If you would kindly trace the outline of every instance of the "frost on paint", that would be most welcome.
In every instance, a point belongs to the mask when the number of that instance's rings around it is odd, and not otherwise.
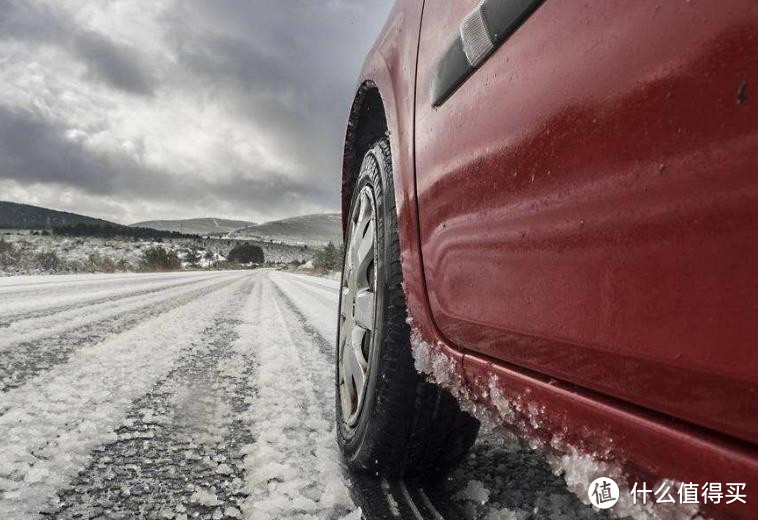
[[[462,369],[457,359],[447,354],[443,345],[430,343],[423,338],[421,333],[413,324],[412,317],[406,321],[411,325],[411,343],[416,370],[433,382],[447,389],[458,401],[462,409],[477,418],[486,430],[492,430],[507,436],[517,434],[519,441],[533,450],[543,452],[555,475],[563,477],[568,489],[585,504],[589,504],[588,486],[594,479],[602,476],[612,478],[620,487],[620,501],[607,513],[616,518],[632,518],[638,520],[699,520],[697,505],[634,503],[621,465],[611,455],[612,438],[607,440],[605,448],[591,453],[577,449],[562,437],[544,429],[546,409],[529,400],[529,395],[506,396],[497,375],[493,375],[476,392],[464,381]],[[469,505],[480,502],[470,497],[480,491],[478,498],[483,497],[486,490],[477,488],[482,482],[471,481],[454,498],[468,498]],[[518,518],[521,513],[505,510],[500,515],[491,518]],[[488,407],[482,402],[490,402]]]
[[[428,375],[432,381],[446,388],[457,398],[468,398],[468,392],[463,383],[460,366],[456,359],[447,355],[438,345],[432,345],[423,339],[420,332],[412,326],[412,320],[407,320],[411,326],[411,344],[413,352],[415,367],[419,373]],[[466,404],[472,399],[464,399],[462,404]]]

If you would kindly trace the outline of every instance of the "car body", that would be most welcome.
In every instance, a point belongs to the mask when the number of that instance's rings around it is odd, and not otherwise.
[[[454,362],[467,396],[491,407],[494,386],[515,408],[510,427],[521,436],[560,455],[578,454],[619,465],[630,489],[635,482],[745,483],[748,504],[701,504],[701,511],[716,518],[758,518],[758,511],[758,425],[758,99],[758,4],[748,0],[723,2],[516,2],[524,12],[500,44],[443,97],[434,95],[447,50],[460,34],[461,24],[480,5],[474,0],[455,2],[399,0],[362,69],[349,120],[343,165],[343,215],[347,214],[357,168],[367,147],[386,131],[391,143],[405,294],[415,335]]]

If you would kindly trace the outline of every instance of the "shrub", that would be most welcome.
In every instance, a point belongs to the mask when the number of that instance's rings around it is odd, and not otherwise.
[[[194,249],[188,249],[184,259],[188,264],[194,267],[198,265],[200,258],[197,251]]]
[[[330,241],[325,248],[316,251],[313,261],[314,268],[322,270],[329,271],[341,270],[344,256],[344,246],[337,247]]]
[[[17,264],[19,260],[19,252],[15,246],[10,242],[6,241],[2,238],[0,238],[0,267],[5,267],[12,266]]]
[[[4,238],[0,237],[0,255],[6,254],[10,254],[15,251],[13,250],[15,249],[12,243],[8,242]]]
[[[264,256],[263,251],[260,247],[253,244],[243,244],[245,243],[236,245],[227,256],[228,261],[243,264],[255,263],[260,264],[264,262]]]
[[[160,246],[147,248],[143,253],[143,257],[140,263],[140,269],[144,271],[169,271],[181,269],[181,263],[177,255],[174,251],[168,251]]]
[[[57,271],[63,268],[64,264],[55,252],[50,251],[48,252],[42,252],[34,255],[33,260],[35,266],[40,269],[48,271]]]
[[[92,270],[98,272],[102,272],[111,273],[115,272],[118,268],[117,264],[109,257],[104,257],[97,253],[93,253],[89,255],[88,260]]]
[[[237,270],[241,268],[241,266],[238,262],[234,261],[222,260],[224,261],[218,261],[213,263],[212,266],[214,269],[221,270]]]

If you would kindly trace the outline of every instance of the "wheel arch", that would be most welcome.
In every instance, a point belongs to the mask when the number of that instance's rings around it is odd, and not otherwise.
[[[360,84],[353,101],[348,121],[344,150],[342,174],[341,201],[343,236],[347,228],[347,218],[353,187],[358,175],[362,159],[365,154],[376,140],[388,133],[388,126],[385,108],[379,89],[373,81],[367,80]]]
[[[386,134],[390,143],[397,222],[404,289],[409,317],[413,322],[414,331],[431,343],[446,342],[435,325],[429,304],[423,269],[416,186],[415,134],[416,73],[423,3],[415,0],[398,0],[395,5],[374,47],[368,54],[360,73],[348,118],[342,166],[341,192],[342,223],[344,236],[353,187],[365,153],[376,140]],[[462,354],[451,346],[446,348],[451,356],[460,360]]]

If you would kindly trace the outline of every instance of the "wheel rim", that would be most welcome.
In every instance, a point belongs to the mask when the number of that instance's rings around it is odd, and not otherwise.
[[[376,212],[373,192],[370,186],[366,186],[361,191],[351,216],[341,288],[340,328],[338,349],[339,361],[339,388],[343,422],[351,428],[355,426],[361,414],[369,375],[376,306],[376,271]]]

